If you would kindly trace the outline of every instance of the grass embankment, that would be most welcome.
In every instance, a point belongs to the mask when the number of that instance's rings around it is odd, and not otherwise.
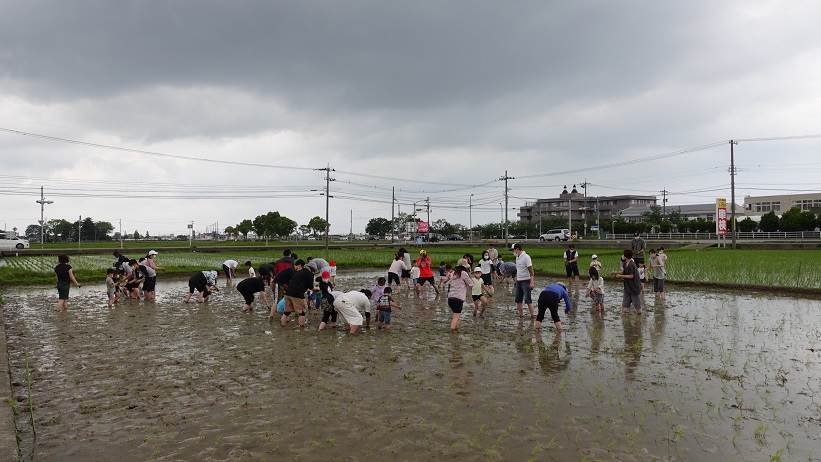
[[[81,242],[79,246],[74,242],[65,242],[47,243],[41,246],[39,242],[31,241],[31,249],[35,250],[40,249],[110,249],[119,248],[120,241],[110,240],[112,241],[97,241]],[[227,240],[196,240],[192,242],[193,247],[204,248],[208,247],[247,246],[256,246],[269,245],[273,246],[284,245],[295,245],[293,241],[276,241],[272,240],[267,243],[263,241]],[[189,247],[189,240],[142,240],[132,241],[123,241],[123,248],[128,249],[160,248],[177,247]],[[304,241],[308,243],[320,244],[324,242],[316,241]]]
[[[668,280],[672,282],[764,288],[780,288],[821,292],[821,250],[735,250],[714,249],[702,250],[683,250],[669,249],[668,254]],[[245,251],[238,249],[216,253],[180,252],[161,252],[158,260],[161,267],[160,275],[182,275],[205,269],[220,269],[223,260],[231,258],[241,262],[251,260],[255,265],[278,258],[274,251]],[[52,268],[57,263],[54,257],[28,256],[5,258],[6,266],[0,267],[0,284],[9,285],[54,283]],[[341,270],[356,268],[387,268],[392,258],[393,248],[352,249],[331,249],[326,253],[317,249],[292,248],[303,258],[313,255],[335,260]],[[103,281],[105,268],[111,265],[113,258],[108,255],[77,255],[70,259],[79,281]],[[537,273],[544,276],[560,276],[564,274],[562,249],[532,247],[529,251]],[[613,249],[582,248],[580,269],[585,273],[591,254],[597,253],[607,275],[618,270],[621,251]],[[454,262],[466,252],[471,252],[477,259],[483,248],[477,247],[437,247],[429,249],[435,266],[441,261]],[[508,251],[503,251],[504,260],[512,261],[513,255]],[[406,246],[415,255],[416,247]],[[239,273],[243,275],[244,269],[240,268]]]

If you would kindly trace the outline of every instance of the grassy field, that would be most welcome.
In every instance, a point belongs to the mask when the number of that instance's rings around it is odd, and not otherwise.
[[[31,241],[31,249],[99,249],[118,248],[120,245],[119,241],[97,241],[81,242],[79,248],[77,242],[67,242],[47,243],[41,246],[39,242]],[[123,241],[123,248],[128,249],[162,248],[173,247],[189,247],[189,240],[140,240],[136,241],[130,240],[128,241]],[[216,241],[212,240],[197,240],[192,242],[192,247],[255,246],[259,246],[266,245],[265,241],[225,240]],[[295,245],[293,241],[280,241],[270,240],[267,245]],[[303,242],[318,244],[324,243],[324,241],[305,241]]]
[[[668,280],[675,282],[705,283],[778,288],[821,290],[821,250],[738,250],[734,251],[718,249],[698,250],[672,250],[668,250]],[[158,261],[161,266],[161,275],[179,275],[205,269],[220,269],[223,261],[229,258],[242,262],[250,260],[256,265],[279,257],[274,251],[246,251],[238,250],[217,253],[183,252],[161,252]],[[52,269],[56,263],[56,257],[26,256],[22,257],[6,257],[0,265],[0,285],[53,283],[54,277]],[[312,255],[335,260],[341,270],[355,268],[388,268],[394,249],[383,248],[365,249],[332,249],[326,253],[322,250],[293,248],[302,259]],[[103,281],[105,269],[111,265],[113,258],[108,255],[80,255],[70,257],[78,279],[82,281]],[[554,276],[564,274],[562,250],[554,248],[532,248],[530,252],[537,274]],[[621,251],[613,249],[585,249],[580,249],[582,273],[586,270],[590,255],[597,253],[607,274],[618,270]],[[435,265],[442,261],[453,263],[467,251],[478,257],[481,253],[481,247],[438,247],[430,251]],[[510,252],[503,252],[506,261],[511,261],[513,257]],[[415,255],[415,248],[407,247]]]

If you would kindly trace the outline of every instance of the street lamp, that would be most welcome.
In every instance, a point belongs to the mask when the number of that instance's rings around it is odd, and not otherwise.
[[[41,196],[40,200],[34,201],[39,204],[40,204],[41,208],[41,218],[39,222],[41,227],[41,247],[44,247],[44,229],[45,225],[44,218],[44,206],[49,204],[53,204],[54,202],[50,200],[45,200],[44,195],[44,190],[41,185]]]

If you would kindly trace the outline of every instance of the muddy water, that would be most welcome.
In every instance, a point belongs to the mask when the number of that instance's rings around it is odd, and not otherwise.
[[[182,304],[186,281],[160,281],[157,303],[122,303],[110,312],[105,306],[103,285],[73,290],[68,315],[53,312],[54,289],[16,289],[6,293],[5,319],[24,460],[441,460],[766,460],[777,454],[784,460],[821,460],[821,301],[725,292],[713,293],[675,289],[664,303],[649,297],[643,317],[620,315],[620,288],[609,284],[604,317],[593,316],[582,293],[578,312],[563,317],[568,331],[557,337],[549,327],[539,337],[515,316],[511,294],[500,292],[483,320],[465,314],[459,335],[448,334],[449,311],[443,301],[397,297],[403,309],[394,313],[394,332],[370,330],[355,338],[340,330],[316,333],[316,314],[308,330],[269,324],[264,310],[243,316],[239,293],[225,289],[206,304]],[[350,289],[371,285],[377,273],[357,273],[340,276],[340,287]],[[26,357],[31,375],[36,439],[32,432],[26,392]]]

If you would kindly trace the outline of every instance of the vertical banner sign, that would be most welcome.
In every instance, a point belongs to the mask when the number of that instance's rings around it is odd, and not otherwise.
[[[720,236],[726,236],[728,231],[727,220],[727,202],[725,198],[718,198],[716,201],[716,233]]]
[[[417,227],[417,232],[420,233],[427,233],[429,230],[429,226],[428,222],[424,221],[419,221]]]

